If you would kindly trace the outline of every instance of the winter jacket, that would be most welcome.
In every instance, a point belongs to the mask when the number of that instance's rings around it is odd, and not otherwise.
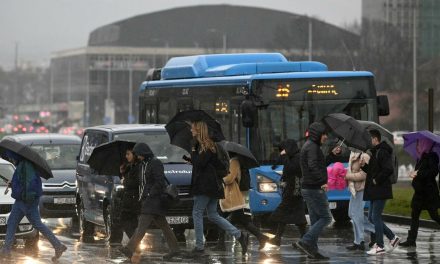
[[[360,170],[356,172],[352,171],[352,163],[355,162],[360,162],[361,158],[361,155],[364,160],[365,160],[366,164],[368,164],[370,159],[369,155],[365,153],[360,154],[362,153],[351,152],[349,160],[349,163],[348,170],[345,177],[348,182],[349,191],[350,191],[353,196],[353,198],[356,194],[356,192],[363,191],[365,187],[366,174],[364,171]]]
[[[139,194],[139,182],[140,184],[139,173],[140,163],[135,163],[133,164],[126,164],[124,167],[123,178],[123,182],[124,190],[122,196],[121,212],[128,212],[136,214],[139,214],[140,209]]]
[[[138,143],[134,146],[133,151],[136,155],[140,155],[145,158],[140,162],[138,171],[140,180],[139,187],[139,195],[141,202],[141,214],[166,215],[167,208],[162,201],[164,197],[164,192],[166,184],[165,180],[164,169],[162,162],[156,158],[146,143]]]
[[[240,209],[246,208],[246,204],[245,199],[239,187],[239,183],[241,178],[241,173],[240,164],[238,158],[235,157],[230,159],[230,165],[229,169],[230,173],[222,179],[225,185],[224,190],[224,195],[225,199],[220,199],[220,207],[223,212],[231,212]]]
[[[216,175],[216,167],[220,162],[217,156],[217,153],[212,152],[211,150],[207,150],[199,153],[198,148],[195,148],[195,150],[191,152],[191,160],[193,167],[192,171],[191,188],[191,195],[204,195],[213,198],[220,199],[224,199],[224,192],[222,178]]]
[[[415,192],[412,199],[411,206],[412,208],[429,209],[435,209],[440,208],[440,201],[439,190],[437,185],[436,178],[439,172],[439,158],[435,152],[429,153],[423,153],[421,157],[417,162],[415,168],[417,172],[417,176],[412,180],[412,185]]]
[[[26,203],[31,203],[38,199],[42,196],[42,183],[39,174],[35,169],[33,164],[27,160],[23,159],[19,161],[11,181],[11,187],[12,191],[11,195],[14,199],[22,201]]]
[[[393,166],[391,157],[392,149],[388,144],[383,141],[371,149],[371,156],[369,164],[367,164],[361,169],[368,174],[367,175],[365,186],[364,195],[363,197],[364,201],[393,199],[391,179],[390,178],[393,172]]]
[[[301,150],[300,156],[300,160],[301,168],[303,176],[302,189],[320,189],[322,185],[327,184],[327,177],[326,160],[322,151],[320,147],[321,145],[321,137],[325,132],[325,125],[319,122],[315,122],[310,125],[309,130],[309,137],[306,142],[303,146]]]

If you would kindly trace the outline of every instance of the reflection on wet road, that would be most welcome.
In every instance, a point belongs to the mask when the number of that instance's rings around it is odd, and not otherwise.
[[[163,254],[167,253],[166,243],[161,235],[160,231],[153,231],[144,238],[142,246],[142,254],[138,257],[137,262],[142,263],[207,263],[211,264],[220,263],[261,263],[265,264],[286,263],[409,263],[429,263],[440,262],[440,234],[438,230],[420,229],[417,245],[417,249],[408,250],[399,248],[395,249],[392,253],[380,256],[369,256],[360,251],[350,252],[344,248],[352,242],[352,231],[351,226],[341,227],[330,226],[320,240],[321,253],[331,258],[327,261],[317,261],[308,259],[302,253],[290,246],[296,239],[298,235],[295,227],[290,228],[282,242],[282,247],[266,246],[263,251],[258,251],[258,243],[252,236],[248,255],[242,258],[240,246],[230,239],[227,244],[228,251],[207,251],[207,255],[196,260],[177,258],[173,261],[165,262],[162,259]],[[118,246],[109,246],[98,232],[94,243],[84,243],[79,241],[79,237],[71,235],[69,231],[69,222],[65,219],[51,219],[47,223],[55,232],[63,243],[67,245],[68,250],[57,263],[85,263],[90,264],[113,263],[130,263],[118,250]],[[41,239],[38,253],[27,255],[20,241],[10,260],[0,260],[1,264],[11,263],[28,264],[50,263],[54,252],[50,244],[45,239]],[[408,227],[390,224],[389,227],[405,240]],[[188,243],[180,245],[187,251],[191,250],[194,246],[193,232],[187,232]],[[127,242],[126,236],[123,243]]]

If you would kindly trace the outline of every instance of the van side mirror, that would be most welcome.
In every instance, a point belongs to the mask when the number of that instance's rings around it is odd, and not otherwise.
[[[388,97],[385,95],[381,95],[377,96],[377,105],[378,115],[381,116],[388,116],[390,112],[389,105]]]
[[[241,104],[240,107],[242,119],[242,125],[247,128],[253,127],[256,118],[257,108],[254,102],[255,101],[253,101],[249,99],[245,99]]]

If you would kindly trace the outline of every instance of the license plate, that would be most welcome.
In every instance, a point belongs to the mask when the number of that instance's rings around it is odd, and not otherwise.
[[[6,225],[6,217],[0,217],[0,226],[2,226]]]
[[[54,203],[57,204],[74,204],[76,203],[76,199],[73,197],[71,198],[54,198]]]
[[[330,202],[329,205],[329,209],[336,209],[337,205],[337,203],[335,202]]]
[[[185,224],[189,223],[189,217],[187,216],[168,216],[170,217],[166,217],[168,224]]]

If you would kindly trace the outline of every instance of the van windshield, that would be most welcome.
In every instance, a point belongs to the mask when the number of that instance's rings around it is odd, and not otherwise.
[[[11,164],[0,164],[0,186],[6,186],[6,181],[5,183],[6,178],[9,182],[11,180],[14,172],[14,166]]]
[[[189,154],[184,150],[176,146],[170,144],[170,140],[168,134],[164,131],[148,131],[146,132],[139,132],[123,133],[119,133],[114,135],[114,140],[123,140],[137,142],[143,142],[147,144],[151,149],[156,157],[162,161],[162,163],[185,163],[181,156]]]
[[[46,160],[49,166],[53,170],[65,170],[76,169],[77,162],[76,157],[80,150],[80,144],[43,144],[39,145],[35,144],[30,147],[37,152],[40,156]]]

